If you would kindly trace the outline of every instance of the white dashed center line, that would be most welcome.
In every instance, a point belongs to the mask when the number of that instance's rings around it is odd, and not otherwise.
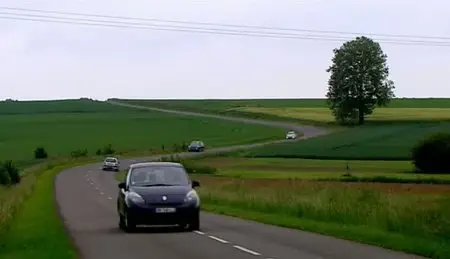
[[[246,248],[238,245],[231,245],[235,248],[239,250],[250,254],[256,256],[261,256],[261,254],[257,252]],[[224,244],[229,244],[230,242],[226,240],[219,238],[215,236],[210,235],[206,235],[210,238]],[[200,231],[192,231],[195,233],[201,235],[205,235],[205,233]],[[274,259],[272,258],[265,258],[268,259]]]
[[[208,237],[217,241],[225,244],[230,243],[227,241],[214,236],[209,235]]]
[[[109,200],[112,200],[112,197],[108,197]]]
[[[102,195],[104,195],[104,193],[102,192],[99,193]]]
[[[255,256],[257,256],[261,255],[261,254],[251,250],[237,245],[233,245],[233,247],[247,253],[251,254]]]

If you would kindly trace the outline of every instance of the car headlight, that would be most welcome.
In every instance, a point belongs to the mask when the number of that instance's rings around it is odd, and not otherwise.
[[[138,194],[134,192],[128,192],[126,199],[127,205],[129,205],[130,201],[132,204],[136,204],[140,205],[145,203],[145,200]]]
[[[185,203],[195,203],[195,204],[197,208],[200,204],[200,200],[198,195],[196,191],[194,190],[192,190],[188,192],[184,200]]]

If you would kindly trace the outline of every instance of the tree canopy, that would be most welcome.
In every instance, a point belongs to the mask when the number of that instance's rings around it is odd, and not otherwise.
[[[393,81],[388,79],[389,73],[389,69],[386,63],[387,55],[383,53],[380,44],[367,37],[361,36],[345,43],[339,48],[333,50],[334,56],[332,59],[332,64],[326,71],[331,73],[328,83],[327,101],[332,112],[338,122],[344,123],[358,117],[358,123],[363,124],[366,115],[370,115],[377,106],[386,106],[394,96],[394,91],[395,87]]]

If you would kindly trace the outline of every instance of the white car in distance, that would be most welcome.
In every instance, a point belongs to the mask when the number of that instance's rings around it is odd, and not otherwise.
[[[115,171],[119,171],[120,169],[120,162],[117,158],[113,157],[106,157],[103,163],[102,170],[107,171],[111,170]]]
[[[295,139],[297,138],[297,134],[293,131],[289,131],[290,132],[287,132],[286,137],[287,141],[289,139]]]

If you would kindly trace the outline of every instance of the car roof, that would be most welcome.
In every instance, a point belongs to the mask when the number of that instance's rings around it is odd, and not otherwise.
[[[138,163],[132,164],[130,165],[130,169],[134,168],[138,168],[152,166],[169,166],[182,167],[182,165],[181,163],[171,162],[144,162],[142,163]]]
[[[115,157],[106,157],[105,160],[110,159],[114,159],[119,160]]]

